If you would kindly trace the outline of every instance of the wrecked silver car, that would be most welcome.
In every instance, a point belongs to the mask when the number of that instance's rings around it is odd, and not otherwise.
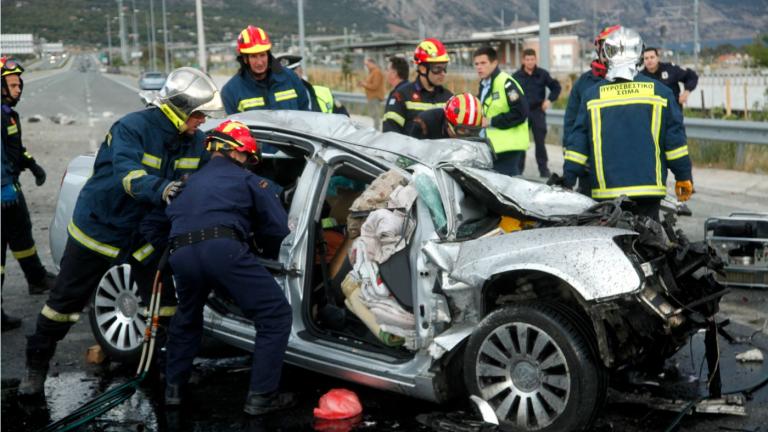
[[[258,142],[272,147],[258,173],[284,186],[291,234],[284,240],[278,260],[265,260],[295,311],[286,362],[365,385],[439,402],[471,394],[486,400],[493,408],[504,430],[587,430],[599,413],[612,375],[621,369],[655,370],[713,317],[724,289],[712,278],[720,263],[704,244],[689,242],[668,216],[662,224],[624,211],[622,199],[599,203],[574,192],[492,172],[492,156],[484,144],[454,140],[422,141],[360,127],[344,117],[285,111],[244,113],[230,117],[249,125]],[[102,280],[90,309],[93,332],[108,354],[129,355],[139,349],[143,330],[145,290],[132,274],[135,262],[119,263]],[[212,294],[205,311],[205,330],[220,340],[250,351],[255,331],[230,299]],[[69,164],[50,235],[55,261],[59,261],[74,200],[90,168],[86,156]]]

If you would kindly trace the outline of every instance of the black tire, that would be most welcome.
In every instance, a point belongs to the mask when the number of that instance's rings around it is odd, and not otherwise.
[[[113,360],[124,363],[137,363],[141,354],[144,331],[146,324],[145,310],[147,306],[142,300],[137,282],[132,275],[130,264],[122,264],[111,267],[102,278],[92,296],[90,303],[89,320],[94,336],[104,352]]]
[[[469,392],[488,401],[497,413],[503,431],[581,431],[589,428],[596,418],[605,399],[607,384],[607,374],[590,339],[594,337],[576,314],[565,313],[555,307],[536,303],[505,306],[487,315],[468,339],[464,359],[464,379]]]

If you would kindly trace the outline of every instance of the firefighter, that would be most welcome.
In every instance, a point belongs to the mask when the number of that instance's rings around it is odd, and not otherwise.
[[[223,86],[221,94],[226,113],[230,114],[252,110],[265,109],[310,110],[310,101],[307,95],[307,91],[300,79],[294,72],[281,66],[271,52],[272,44],[267,34],[262,28],[249,26],[241,32],[237,40],[237,59],[241,69]]]
[[[659,82],[637,73],[637,65],[642,57],[643,43],[639,33],[621,26],[603,40],[602,52],[608,63],[607,77],[586,91],[572,130],[568,137],[564,166],[564,182],[567,187],[573,187],[577,177],[589,166],[592,183],[592,197],[597,200],[609,200],[624,195],[634,200],[633,212],[659,220],[660,201],[666,194],[667,169],[671,169],[676,179],[675,193],[680,201],[687,201],[693,192],[691,160],[689,156],[681,111],[671,90]]]
[[[23,271],[28,284],[28,293],[33,295],[45,292],[54,285],[55,275],[46,271],[39,258],[32,234],[32,226],[28,208],[19,181],[20,173],[27,168],[33,173],[37,187],[43,185],[47,175],[23,145],[21,125],[18,113],[13,108],[19,102],[23,88],[22,74],[24,70],[20,64],[6,57],[0,57],[0,67],[2,78],[2,266],[1,270],[3,283],[7,248],[10,247],[12,254],[18,261]],[[2,311],[2,331],[10,330],[21,326],[21,320],[7,315]]]
[[[151,107],[127,115],[113,124],[96,156],[93,173],[80,192],[68,230],[69,234],[56,284],[38,317],[35,333],[28,338],[26,354],[26,371],[19,388],[20,395],[42,394],[50,359],[54,356],[56,346],[76,321],[105,272],[113,265],[132,255],[136,259],[143,259],[152,252],[151,243],[134,250],[129,242],[142,220],[153,208],[168,202],[182,187],[181,177],[197,169],[207,154],[203,147],[204,135],[198,129],[208,114],[223,110],[218,90],[210,78],[198,69],[184,67],[172,71]]]
[[[594,41],[595,50],[597,58],[592,61],[590,70],[583,73],[574,84],[570,94],[564,116],[563,135],[563,141],[564,150],[567,150],[567,145],[568,137],[573,127],[580,105],[587,90],[598,82],[604,79],[607,71],[607,62],[602,52],[602,46],[605,39],[612,33],[621,27],[618,25],[605,27],[597,36]],[[580,178],[579,176],[578,187],[579,192],[587,196],[591,196],[591,183],[588,168]]]
[[[416,65],[417,77],[414,81],[398,87],[387,101],[383,121],[383,132],[391,132],[406,133],[415,117],[421,112],[431,109],[443,107],[453,94],[443,87],[446,78],[449,56],[442,42],[433,38],[428,38],[418,44],[414,52],[414,64]]]
[[[483,117],[480,102],[475,96],[468,92],[452,96],[443,108],[432,109],[421,113],[415,118],[406,134],[417,139],[469,138],[476,136],[480,133]]]
[[[496,50],[488,45],[477,49],[473,55],[474,65],[480,79],[479,92],[479,98],[482,103],[484,135],[490,142],[493,151],[495,155],[494,168],[499,173],[513,176],[521,174],[520,160],[525,158],[525,153],[530,145],[528,134],[528,103],[522,88],[515,78],[500,70]]]
[[[256,334],[250,384],[244,410],[248,414],[259,415],[288,407],[294,403],[291,394],[277,392],[292,322],[292,310],[280,287],[267,269],[262,266],[247,241],[251,235],[264,256],[276,258],[282,239],[289,233],[286,213],[268,181],[248,171],[260,160],[259,147],[245,124],[226,120],[208,135],[206,148],[213,154],[210,162],[190,178],[183,193],[167,207],[166,213],[171,222],[170,242],[172,249],[169,261],[176,279],[179,308],[171,323],[167,348],[166,405],[181,405],[184,386],[189,378],[193,360],[200,346],[203,327],[203,307],[211,289],[220,289],[236,301],[246,317],[254,322]]]
[[[348,111],[334,96],[328,87],[310,84],[304,77],[303,68],[301,64],[302,56],[290,55],[277,55],[276,59],[282,66],[293,71],[301,80],[307,91],[311,106],[311,111],[326,113],[342,114],[349,117]]]
[[[641,71],[642,74],[661,82],[668,86],[672,91],[674,96],[674,100],[682,107],[687,101],[690,94],[696,87],[698,83],[698,75],[691,69],[686,68],[684,69],[674,64],[666,62],[660,62],[659,57],[658,48],[646,47],[643,53],[643,61],[644,67]],[[679,84],[683,83],[683,90],[681,93]]]

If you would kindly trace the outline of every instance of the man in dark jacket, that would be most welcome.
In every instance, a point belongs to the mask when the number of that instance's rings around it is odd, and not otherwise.
[[[168,202],[182,187],[181,177],[197,169],[206,153],[203,147],[203,134],[197,129],[205,120],[206,114],[223,111],[218,90],[212,80],[200,70],[184,67],[171,72],[152,107],[126,115],[112,126],[97,154],[92,175],[81,190],[68,229],[69,234],[56,284],[38,317],[35,333],[28,338],[26,354],[26,371],[19,388],[20,395],[42,394],[50,360],[54,355],[57,343],[63,339],[87,303],[102,277],[111,266],[130,255],[138,259],[151,254],[153,247],[150,243],[134,251],[130,242],[142,219],[156,207]]]
[[[259,415],[288,407],[294,403],[291,395],[277,392],[292,321],[292,310],[282,290],[268,270],[261,264],[246,241],[252,234],[259,248],[269,257],[276,257],[283,239],[289,233],[286,214],[276,194],[269,186],[268,181],[250,172],[247,168],[258,163],[260,158],[259,147],[245,124],[226,120],[208,135],[207,148],[212,154],[211,161],[198,172],[191,176],[183,193],[167,207],[166,212],[171,222],[170,241],[172,249],[169,261],[177,282],[178,309],[171,323],[167,346],[166,405],[181,405],[184,385],[188,382],[193,360],[199,348],[203,329],[203,308],[211,289],[222,290],[237,303],[247,319],[253,321],[256,330],[251,378],[244,411],[252,415]]]
[[[545,140],[547,131],[546,118],[546,111],[559,96],[561,89],[559,82],[551,77],[548,71],[537,66],[537,57],[534,49],[523,49],[523,66],[513,74],[513,78],[520,84],[527,99],[529,107],[528,123],[533,135],[535,146],[535,154],[540,176],[546,178],[550,176]],[[525,157],[520,160],[520,173],[524,173]],[[548,97],[545,96],[547,87],[550,92]]]
[[[29,169],[35,177],[36,186],[40,186],[46,181],[46,173],[38,164],[22,143],[22,132],[19,114],[13,109],[20,99],[23,88],[22,74],[24,70],[20,64],[4,56],[0,60],[0,68],[2,76],[2,241],[2,281],[5,276],[6,251],[9,246],[13,255],[18,261],[27,281],[29,294],[40,294],[50,289],[54,283],[56,276],[46,271],[39,258],[32,234],[32,226],[29,212],[19,180],[22,170]],[[21,320],[7,315],[2,311],[2,331],[18,328],[21,324]]]
[[[698,75],[691,69],[684,69],[671,63],[660,62],[659,56],[657,48],[649,47],[644,49],[643,54],[643,59],[644,67],[641,71],[642,74],[661,82],[669,87],[673,91],[674,99],[681,107],[686,103],[691,92],[696,88],[698,81]],[[679,83],[683,83],[683,92],[680,91]]]

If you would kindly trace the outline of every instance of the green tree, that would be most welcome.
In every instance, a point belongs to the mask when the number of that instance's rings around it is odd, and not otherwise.
[[[763,67],[768,67],[768,33],[765,33],[758,36],[752,44],[747,46],[747,53],[753,58],[756,65]]]

